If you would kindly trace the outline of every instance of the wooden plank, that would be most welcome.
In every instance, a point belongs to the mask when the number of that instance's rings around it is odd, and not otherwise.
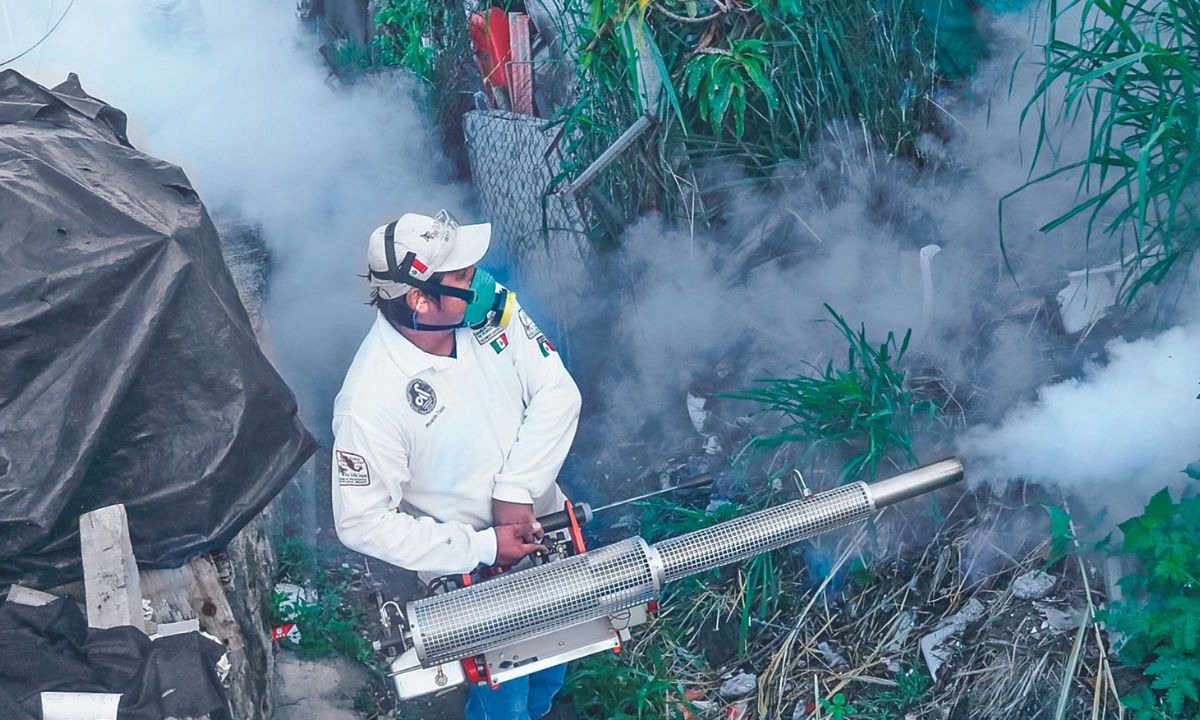
[[[123,505],[117,504],[86,513],[80,519],[80,530],[86,606],[89,626],[95,628],[130,626],[145,631],[140,580],[130,540],[126,513]]]
[[[201,629],[222,641],[230,652],[239,651],[244,647],[244,640],[223,587],[216,567],[207,555],[202,555],[181,568],[144,571],[141,576],[142,591],[150,602],[154,621],[159,625],[195,619],[199,620]]]
[[[512,58],[508,67],[510,96],[514,112],[527,115],[533,115],[533,84],[532,59],[529,16],[523,13],[508,13],[510,47]]]

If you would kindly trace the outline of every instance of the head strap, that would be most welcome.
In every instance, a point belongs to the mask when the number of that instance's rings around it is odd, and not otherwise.
[[[398,220],[388,224],[385,228],[384,247],[387,273],[379,273],[369,270],[370,275],[401,284],[406,284],[432,294],[445,295],[458,298],[470,303],[476,298],[473,290],[452,287],[439,283],[420,279],[412,275],[412,267],[417,255],[411,251],[407,252],[403,260],[398,265],[395,247],[395,230]],[[426,328],[431,326],[421,326]]]

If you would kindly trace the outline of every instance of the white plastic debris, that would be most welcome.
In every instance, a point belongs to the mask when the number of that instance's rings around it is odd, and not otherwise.
[[[718,498],[712,498],[705,509],[705,513],[709,515],[713,515],[723,507],[731,505],[730,501]]]
[[[282,596],[279,602],[278,608],[283,618],[290,621],[298,617],[298,605],[313,605],[318,601],[319,595],[315,589],[306,588],[290,583],[279,582],[275,585],[274,592]]]
[[[694,429],[699,433],[703,433],[704,426],[710,414],[705,408],[708,399],[688,393],[686,397],[687,410]]]
[[[727,700],[735,700],[743,698],[757,692],[757,678],[754,674],[739,672],[722,683],[718,693],[721,698]]]
[[[177,622],[161,624],[157,626],[157,632],[151,636],[152,641],[165,637],[193,632],[200,632],[200,627],[199,620],[194,618]]]
[[[216,669],[218,680],[222,685],[225,685],[230,675],[232,666],[228,654],[223,654],[217,662],[216,665]]]
[[[950,641],[964,630],[970,623],[982,618],[987,609],[977,598],[972,598],[957,613],[945,619],[930,633],[922,637],[919,644],[932,678],[937,681],[939,668],[950,658],[951,652]]]
[[[1083,331],[1095,323],[1117,302],[1119,285],[1121,278],[1121,268],[1120,263],[1099,268],[1078,270],[1067,274],[1068,286],[1059,292],[1056,299],[1063,328],[1066,333],[1075,334]]]
[[[1012,587],[1013,595],[1020,599],[1034,600],[1043,598],[1047,595],[1057,582],[1056,577],[1048,574],[1041,570],[1036,569],[1022,575],[1015,580]]]
[[[722,452],[722,447],[716,435],[708,435],[704,444],[703,449],[706,455],[716,455]]]
[[[933,257],[941,251],[941,246],[934,244],[928,244],[920,249],[919,258],[923,292],[923,297],[921,323],[916,334],[918,342],[924,339],[931,327],[934,301],[934,294],[931,263]]]

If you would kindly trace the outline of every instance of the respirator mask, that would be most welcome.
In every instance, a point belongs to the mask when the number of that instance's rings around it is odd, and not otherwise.
[[[515,305],[515,293],[500,286],[492,275],[484,269],[476,267],[468,291],[442,286],[438,293],[455,296],[466,300],[468,304],[460,327],[466,327],[477,329],[487,325],[497,325],[505,328],[512,316]]]
[[[435,282],[407,280],[408,284],[435,295],[455,297],[466,301],[467,305],[463,319],[459,324],[435,325],[419,323],[414,312],[410,324],[413,329],[425,331],[437,331],[461,328],[479,329],[489,325],[506,327],[513,314],[515,306],[515,293],[499,285],[492,275],[484,269],[476,267],[469,287],[465,289],[450,286]]]

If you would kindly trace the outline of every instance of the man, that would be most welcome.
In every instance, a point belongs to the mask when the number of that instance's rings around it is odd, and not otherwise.
[[[555,482],[575,434],[580,407],[580,393],[549,340],[515,302],[515,296],[475,265],[489,248],[490,225],[459,225],[445,210],[433,218],[411,213],[375,231],[369,240],[368,257],[372,304],[379,308],[376,320],[357,353],[334,405],[333,510],[339,539],[352,549],[417,572],[426,581],[440,575],[470,572],[479,564],[509,566],[542,549],[536,517],[561,509],[565,499]],[[533,720],[547,713],[566,669],[560,666],[499,687],[472,688],[466,710],[468,720]]]

